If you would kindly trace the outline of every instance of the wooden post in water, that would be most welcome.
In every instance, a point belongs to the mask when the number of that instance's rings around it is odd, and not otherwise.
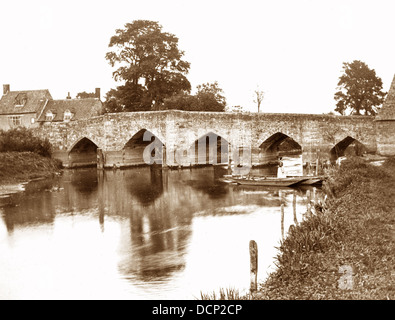
[[[279,192],[280,205],[281,211],[281,234],[283,240],[284,238],[284,203],[283,194],[281,190]]]
[[[317,188],[313,187],[313,204],[316,205],[317,201],[317,196],[316,189]]]
[[[284,239],[284,204],[281,204],[281,231],[282,239]]]
[[[104,169],[104,157],[103,150],[100,148],[98,148],[97,151],[97,169],[101,170]]]
[[[249,246],[250,258],[250,289],[251,293],[253,293],[257,291],[257,282],[258,262],[258,251],[257,244],[254,240],[250,240]]]
[[[309,215],[311,212],[311,194],[310,190],[308,190],[306,191],[307,201],[307,211]]]
[[[232,144],[228,143],[228,175],[232,175],[233,173],[233,161],[231,145]]]
[[[104,210],[105,206],[104,201],[104,176],[105,172],[104,170],[100,170],[97,172],[98,182],[98,200],[99,218],[100,228],[103,233],[104,231]]]
[[[295,225],[299,224],[298,223],[296,213],[296,191],[294,191],[293,194],[293,216]]]
[[[167,160],[167,154],[166,147],[164,144],[162,147],[162,169],[168,169]]]

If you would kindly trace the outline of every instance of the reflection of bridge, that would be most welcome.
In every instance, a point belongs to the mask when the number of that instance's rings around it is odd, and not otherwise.
[[[143,155],[144,149],[151,143],[151,139],[145,139],[144,134],[150,132],[158,145],[163,146],[162,152],[152,151],[152,157],[168,165],[189,165],[226,162],[236,154],[247,154],[247,161],[251,160],[252,165],[258,165],[274,159],[279,155],[294,154],[302,154],[304,162],[315,160],[318,153],[321,158],[342,155],[351,144],[362,145],[369,152],[377,152],[376,127],[373,117],[359,116],[310,115],[298,114],[247,114],[169,111],[143,112],[112,114],[74,122],[54,124],[42,127],[41,134],[49,138],[55,149],[55,157],[61,159],[66,166],[75,166],[81,164],[96,163],[98,153],[102,158],[106,167],[144,164]]]
[[[82,170],[68,170],[60,177],[55,180],[37,181],[30,185],[35,192],[35,197],[24,197],[17,201],[18,205],[6,206],[0,209],[0,230],[3,223],[11,238],[16,230],[30,229],[30,235],[47,230],[58,239],[69,236],[65,229],[73,232],[73,243],[76,244],[76,237],[81,236],[83,250],[96,243],[101,258],[107,250],[91,239],[85,242],[88,233],[94,238],[100,229],[110,245],[116,240],[118,269],[120,274],[126,276],[129,281],[134,280],[148,282],[168,278],[186,267],[187,254],[193,241],[201,242],[198,237],[191,237],[197,232],[211,233],[205,229],[206,223],[211,224],[221,216],[243,215],[250,213],[258,207],[275,209],[280,213],[281,203],[285,204],[285,216],[291,217],[293,211],[295,221],[296,203],[304,206],[307,190],[299,189],[288,190],[268,189],[258,194],[247,194],[251,189],[241,187],[234,190],[227,185],[216,183],[216,176],[222,176],[224,170],[220,167],[191,170],[150,170],[150,168],[136,168],[128,170],[113,170],[99,171],[90,169]],[[63,192],[42,192],[55,186]],[[266,227],[280,229],[280,214],[278,217],[278,223]],[[283,219],[280,230],[284,230]],[[286,217],[285,224],[285,231],[288,223]],[[211,219],[201,219],[204,215]],[[113,251],[109,255],[114,258]],[[168,285],[162,280],[162,285]]]

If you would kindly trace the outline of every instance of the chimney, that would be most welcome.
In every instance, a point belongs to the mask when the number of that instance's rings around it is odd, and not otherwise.
[[[100,101],[100,88],[95,88],[95,98],[98,98]]]
[[[9,91],[10,93],[10,85],[8,84],[3,84],[3,95],[6,95]]]
[[[68,97],[67,95],[66,99],[71,99],[70,92],[68,92]]]

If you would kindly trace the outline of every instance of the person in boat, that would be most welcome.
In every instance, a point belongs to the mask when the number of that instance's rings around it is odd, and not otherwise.
[[[282,159],[282,157],[279,157],[278,162],[277,178],[284,178],[286,177],[284,169],[284,165]]]

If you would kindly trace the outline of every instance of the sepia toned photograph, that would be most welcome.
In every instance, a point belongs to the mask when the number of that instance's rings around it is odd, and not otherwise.
[[[181,317],[200,315],[247,315],[247,300],[395,300],[395,89],[394,0],[322,0],[244,0],[190,0],[37,1],[17,0],[1,3],[0,100],[0,300],[122,300],[157,301],[145,314]],[[175,301],[194,301],[190,306]]]

